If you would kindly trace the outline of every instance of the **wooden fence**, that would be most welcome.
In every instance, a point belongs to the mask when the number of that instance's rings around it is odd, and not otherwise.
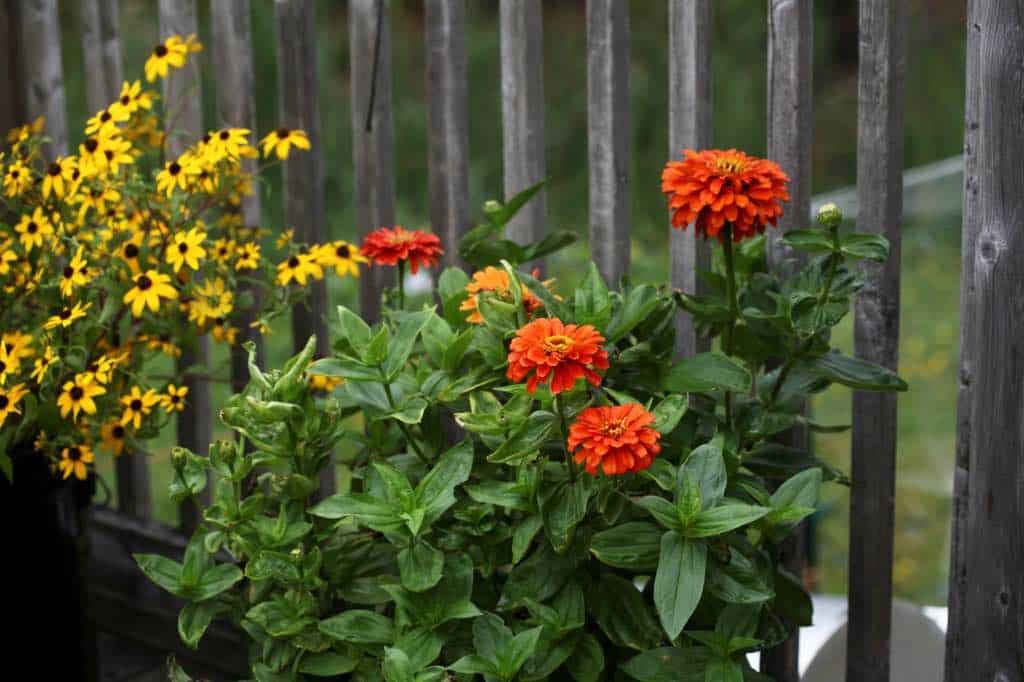
[[[1022,460],[1024,273],[1021,264],[1024,206],[1024,128],[1020,124],[1024,30],[1011,0],[969,1],[962,345],[947,680],[1019,680],[1024,608]],[[889,262],[865,267],[868,284],[855,303],[856,355],[897,369],[906,1],[860,0],[860,49],[857,165],[860,229],[885,233],[893,247]],[[895,394],[855,393],[853,413],[847,681],[882,682],[889,679],[897,404]],[[601,273],[611,282],[630,270],[629,11],[642,11],[622,0],[586,0],[590,244]],[[117,464],[118,510],[94,511],[93,615],[99,627],[168,650],[182,651],[175,630],[175,603],[141,578],[128,556],[130,552],[181,549],[184,535],[150,520],[149,479],[145,457],[121,457]],[[458,263],[456,242],[469,226],[465,0],[427,0],[425,18],[430,219],[447,248],[446,264]],[[359,236],[395,221],[389,4],[386,0],[348,0],[354,199]],[[807,223],[811,191],[812,0],[768,0],[768,154],[790,175],[792,199],[779,231],[770,231],[769,266],[779,269],[788,257],[778,235]],[[315,151],[288,162],[284,178],[284,223],[295,226],[303,240],[324,240],[323,183],[315,58],[316,8],[313,0],[277,0],[275,4],[281,122],[308,131]],[[509,196],[545,177],[542,1],[500,0],[504,191]],[[0,6],[0,126],[45,114],[58,152],[67,145],[57,0],[15,0]],[[712,145],[712,0],[668,0],[669,20],[664,42],[669,54],[669,128],[666,132],[666,156]],[[249,0],[210,2],[212,54],[217,88],[217,124],[256,128]],[[122,72],[117,0],[81,0],[88,105],[96,110],[115,96]],[[666,227],[672,286],[698,291],[697,269],[709,267],[708,245]],[[206,384],[189,377],[191,407],[178,420],[178,441],[202,453],[210,440],[212,408]],[[217,630],[190,659],[225,674],[244,666],[244,654],[231,633]],[[296,347],[315,330],[326,353],[326,291],[319,286],[310,307],[295,310],[292,323]],[[159,0],[160,35],[197,33],[195,0]],[[547,198],[543,190],[509,226],[512,239],[535,240],[545,232]],[[783,682],[798,680],[796,636],[763,657],[763,669]],[[360,304],[370,320],[379,316],[379,293],[392,274],[375,268],[361,279]],[[200,93],[192,91],[179,121],[182,144],[202,134]],[[684,314],[678,320],[678,352],[685,356],[709,347]],[[194,67],[177,72],[164,83],[168,100],[196,81]],[[255,193],[239,208],[246,225],[259,221],[259,197]],[[246,380],[244,360],[235,353],[231,375],[236,387]],[[198,522],[194,507],[181,508],[181,531]],[[208,350],[200,344],[180,366],[201,362]],[[801,554],[795,547],[786,561],[799,568]],[[806,443],[805,432],[786,436]]]

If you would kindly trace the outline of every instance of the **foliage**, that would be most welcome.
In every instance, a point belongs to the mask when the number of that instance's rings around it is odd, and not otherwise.
[[[270,231],[243,223],[239,205],[253,190],[256,152],[247,129],[227,128],[210,132],[174,159],[166,159],[180,102],[159,103],[159,95],[138,80],[124,83],[120,97],[85,123],[86,138],[73,156],[55,156],[41,120],[12,130],[0,155],[3,206],[0,210],[0,285],[5,293],[0,309],[0,469],[11,478],[11,452],[28,450],[50,458],[63,477],[87,478],[94,460],[93,448],[99,446],[118,456],[137,450],[189,401],[186,376],[213,372],[199,364],[158,376],[150,360],[161,354],[178,359],[204,335],[231,346],[239,337],[268,331],[271,321],[304,298],[301,286],[333,267],[339,275],[356,274],[366,260],[341,242],[321,245],[293,244],[289,232],[277,242],[284,259],[274,268],[260,244]],[[154,50],[144,66],[149,83],[185,65],[201,47],[192,37],[171,36]],[[280,127],[262,139],[264,154],[283,161],[293,149],[310,149],[304,132]]]
[[[136,559],[151,579],[188,602],[179,619],[183,640],[194,646],[214,618],[238,624],[250,637],[252,674],[256,680],[296,680],[348,674],[355,680],[595,680],[624,675],[636,680],[759,680],[744,654],[776,645],[787,636],[782,622],[810,623],[810,598],[779,562],[779,546],[795,526],[814,510],[821,481],[843,478],[806,451],[778,444],[777,438],[792,427],[820,428],[801,412],[807,397],[835,383],[865,390],[904,390],[903,382],[887,370],[837,354],[829,345],[830,329],[842,319],[862,281],[850,263],[860,258],[884,259],[888,245],[879,237],[839,234],[837,215],[825,213],[822,228],[790,233],[788,244],[814,257],[786,281],[767,273],[755,239],[734,250],[727,228],[722,243],[726,272],[705,273],[711,293],[700,297],[645,285],[609,289],[593,266],[571,295],[516,269],[531,247],[501,253],[502,285],[466,292],[472,281],[461,269],[447,268],[438,279],[439,306],[388,310],[374,327],[339,306],[332,356],[314,362],[307,371],[344,381],[322,399],[303,380],[314,342],[279,370],[251,368],[252,380],[220,413],[239,439],[215,444],[208,459],[178,450],[176,494],[196,494],[215,472],[215,493],[182,563],[149,554]],[[333,446],[345,439],[360,442],[351,490],[317,500],[316,482]],[[675,317],[682,307],[702,330],[723,341],[722,350],[674,360]],[[510,351],[540,374],[545,363],[554,369],[532,387],[510,365]],[[510,216],[492,204],[493,244]],[[573,343],[587,344],[598,334],[601,348],[575,354]],[[589,379],[572,383],[553,377],[559,368]],[[342,420],[360,413],[364,429],[349,430]]]

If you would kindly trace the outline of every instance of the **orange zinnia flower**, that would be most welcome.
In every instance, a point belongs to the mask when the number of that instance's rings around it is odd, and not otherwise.
[[[361,247],[361,254],[370,258],[378,265],[395,265],[401,261],[409,261],[411,271],[414,275],[420,266],[428,267],[437,265],[437,257],[444,253],[440,240],[436,235],[418,230],[414,231],[407,230],[398,225],[393,228],[382,227],[367,235]]]
[[[484,320],[478,309],[477,299],[478,295],[484,292],[493,292],[503,301],[512,301],[512,295],[509,276],[506,271],[492,266],[488,266],[483,270],[475,272],[471,281],[466,287],[466,291],[471,295],[460,305],[460,310],[471,312],[466,318],[467,322],[481,324]],[[520,285],[523,306],[528,314],[532,314],[541,304],[540,300],[524,286]]]
[[[719,232],[726,223],[731,223],[733,240],[737,241],[762,233],[768,223],[775,225],[783,210],[780,202],[789,200],[786,184],[789,178],[776,163],[750,156],[734,149],[700,151],[684,150],[685,160],[667,162],[662,174],[662,190],[668,197],[668,206],[672,213],[672,226],[682,229],[694,221],[697,235],[722,237]]]
[[[507,377],[514,381],[521,381],[530,374],[527,384],[527,391],[531,394],[535,392],[537,385],[551,378],[550,391],[555,394],[571,389],[578,378],[584,377],[595,386],[600,384],[601,378],[593,369],[608,369],[608,353],[600,346],[606,339],[591,325],[565,325],[558,318],[540,318],[523,326],[511,342],[508,363]]]
[[[655,416],[635,402],[618,406],[590,407],[581,412],[569,430],[568,445],[570,452],[580,449],[573,455],[576,463],[584,463],[588,473],[596,475],[598,465],[606,475],[620,475],[630,471],[637,472],[649,467],[661,448],[659,442],[661,434],[649,426],[655,421]]]

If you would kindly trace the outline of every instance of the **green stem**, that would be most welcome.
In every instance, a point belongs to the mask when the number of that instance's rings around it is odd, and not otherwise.
[[[407,442],[421,461],[429,467],[430,461],[413,438],[411,431],[408,426],[400,420],[395,419]],[[392,411],[397,409],[389,384],[384,380],[382,383],[389,406]]]
[[[571,452],[569,452],[567,443],[568,435],[567,419],[566,418],[564,404],[560,395],[554,395],[554,402],[559,419],[563,445],[566,455],[566,465],[570,481],[575,483],[577,476],[577,468]]]
[[[726,355],[732,356],[735,326],[739,316],[736,287],[736,280],[733,253],[732,232],[731,225],[726,225],[723,234],[723,251],[726,270],[726,293],[730,314],[729,320],[723,332],[723,350]],[[727,425],[731,425],[732,419],[732,392],[725,391],[725,413]]]
[[[404,282],[405,276],[405,262],[399,259],[397,266],[398,304],[398,309],[403,311],[405,302]]]

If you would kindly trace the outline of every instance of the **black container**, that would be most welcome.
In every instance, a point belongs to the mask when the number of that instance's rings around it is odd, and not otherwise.
[[[84,525],[93,489],[92,481],[63,480],[53,472],[47,459],[26,444],[10,450],[14,470],[13,483],[0,473],[0,514],[2,551],[0,588],[5,596],[4,658],[6,670],[36,670],[46,679],[83,682],[95,679],[94,639],[89,630],[86,612],[83,573],[87,540]]]

